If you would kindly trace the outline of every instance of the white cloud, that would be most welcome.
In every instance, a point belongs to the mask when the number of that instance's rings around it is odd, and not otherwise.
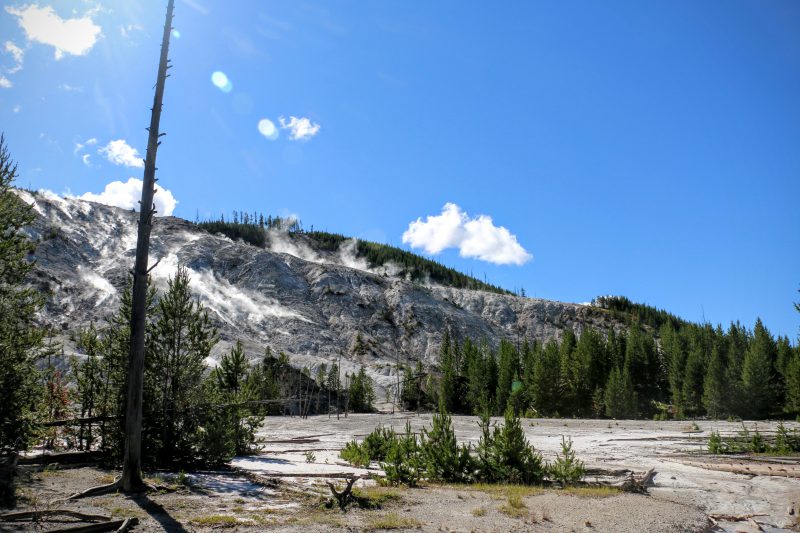
[[[59,85],[59,89],[63,90],[67,92],[83,92],[83,88],[78,86],[74,86],[64,83],[63,83]]]
[[[0,76],[0,88],[11,88],[14,84],[9,80],[1,75]]]
[[[123,165],[136,168],[144,168],[144,163],[140,155],[136,149],[132,147],[123,139],[110,141],[105,147],[101,147],[97,152],[103,155],[111,162],[117,165]]]
[[[95,138],[91,138],[86,141],[86,145],[94,145],[97,143],[97,139]]]
[[[89,52],[96,42],[101,33],[101,28],[92,21],[90,12],[79,18],[62,19],[51,6],[39,7],[37,3],[19,8],[9,6],[5,8],[7,12],[18,17],[18,24],[24,30],[28,40],[52,46],[55,48],[55,59],[59,61],[65,54],[78,55],[84,55]]]
[[[319,124],[310,122],[312,121],[305,117],[299,118],[291,115],[288,121],[282,115],[279,119],[281,129],[290,129],[290,140],[307,140],[315,136],[319,131],[321,127]]]
[[[521,265],[532,259],[532,255],[525,250],[518,242],[516,236],[512,234],[504,227],[495,226],[490,216],[482,215],[472,218],[458,206],[452,203],[446,203],[440,215],[427,216],[425,222],[420,218],[410,224],[402,236],[402,241],[414,248],[423,248],[428,254],[436,254],[447,248],[458,248],[460,257],[475,258],[495,264],[512,264]]]
[[[21,110],[22,109],[20,105],[18,104],[13,107],[13,112],[15,113],[19,113]]]
[[[82,162],[87,166],[90,166],[90,154],[83,154],[81,158]]]
[[[9,74],[13,74],[21,70],[23,65],[24,51],[15,44],[11,40],[5,42],[4,47],[4,51],[9,53],[14,57],[15,66],[6,70]]]
[[[120,35],[124,38],[128,38],[133,32],[138,31],[143,31],[143,27],[137,24],[129,24],[127,25],[123,25],[119,27]]]
[[[98,194],[90,192],[84,193],[76,198],[91,201],[128,209],[138,209],[141,198],[142,180],[131,177],[127,182],[113,181],[107,184],[103,192]],[[156,182],[154,201],[156,208],[157,216],[171,216],[178,202],[170,191],[161,187]]]

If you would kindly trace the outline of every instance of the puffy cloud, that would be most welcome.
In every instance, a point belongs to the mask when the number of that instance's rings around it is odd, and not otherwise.
[[[99,148],[98,153],[105,155],[108,160],[114,164],[137,168],[144,168],[144,163],[140,155],[136,149],[132,147],[123,139],[110,141],[107,146]]]
[[[9,80],[1,75],[0,76],[0,88],[11,88],[14,84]]]
[[[425,222],[420,218],[410,224],[402,236],[402,241],[414,248],[423,248],[428,254],[436,254],[447,248],[458,248],[461,257],[474,258],[496,264],[510,264],[521,265],[532,259],[532,255],[519,244],[515,235],[511,234],[505,227],[495,226],[490,216],[482,215],[472,218],[458,206],[452,203],[446,203],[440,215],[427,216]]]
[[[130,177],[127,182],[113,181],[106,185],[104,191],[98,194],[90,192],[84,193],[76,198],[128,209],[138,209],[141,198],[142,180]],[[178,202],[170,191],[161,187],[156,182],[154,201],[156,208],[157,216],[171,216]]]
[[[290,130],[290,140],[307,140],[315,136],[319,131],[321,127],[319,124],[311,122],[311,120],[305,117],[299,118],[291,115],[288,121],[282,115],[279,119],[281,128]]]
[[[81,159],[85,166],[90,166],[90,154],[83,154],[81,158]]]
[[[17,17],[19,25],[24,31],[28,40],[52,46],[55,48],[55,60],[61,59],[65,53],[73,55],[84,55],[89,52],[96,42],[101,33],[101,27],[93,23],[89,13],[79,18],[62,19],[51,6],[39,7],[36,3],[19,8],[13,7],[6,7],[7,12]]]

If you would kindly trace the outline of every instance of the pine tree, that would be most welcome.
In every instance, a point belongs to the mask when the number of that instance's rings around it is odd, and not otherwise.
[[[504,413],[507,407],[509,398],[512,392],[512,386],[514,379],[518,372],[518,354],[512,343],[506,340],[501,340],[499,351],[498,378],[495,398],[496,402],[495,408],[497,412]]]
[[[203,404],[202,385],[205,362],[218,338],[206,311],[200,303],[194,299],[189,288],[190,280],[188,270],[180,266],[174,277],[169,279],[167,290],[158,303],[155,315],[152,338],[145,379],[145,408],[144,449],[147,459],[161,465],[169,465],[173,463],[191,463],[194,459],[193,444],[200,428],[198,407]]]
[[[762,418],[768,415],[774,408],[773,401],[774,397],[773,390],[773,365],[776,358],[776,346],[772,337],[759,318],[755,326],[752,339],[745,353],[742,369],[742,379],[743,391],[747,398],[748,415],[755,418]]]
[[[439,400],[446,412],[451,413],[457,409],[459,402],[457,395],[457,370],[454,352],[449,331],[449,328],[445,328],[442,338],[439,357],[442,376],[441,378]]]
[[[708,415],[713,418],[718,418],[725,413],[725,399],[727,392],[727,385],[725,379],[725,364],[719,346],[714,346],[706,373],[702,401]]]
[[[541,415],[550,416],[556,415],[560,408],[561,392],[560,365],[559,348],[557,343],[552,340],[545,345],[534,365],[534,378],[530,393],[533,405]]]
[[[36,247],[21,230],[34,221],[33,210],[21,200],[12,189],[17,173],[17,166],[11,159],[4,136],[0,135],[0,389],[2,396],[0,403],[0,463],[9,456],[27,448],[33,436],[37,417],[34,407],[41,396],[42,390],[36,363],[43,346],[43,333],[36,323],[36,314],[43,302],[38,290],[24,285],[35,263],[26,260]],[[0,500],[12,501],[13,497],[13,488],[0,486]]]
[[[621,372],[619,368],[614,368],[609,375],[608,381],[605,388],[605,412],[606,416],[617,419],[626,418],[633,418],[636,414],[636,397],[627,364]]]
[[[355,373],[349,387],[349,409],[353,412],[371,412],[373,409],[373,404],[375,399],[375,395],[372,380],[366,373],[364,366],[362,366],[357,374]]]

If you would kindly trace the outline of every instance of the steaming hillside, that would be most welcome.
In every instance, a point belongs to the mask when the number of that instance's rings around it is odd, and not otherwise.
[[[342,239],[334,245],[322,246],[307,234],[269,230],[263,248],[207,231],[187,221],[172,216],[156,219],[151,242],[151,264],[157,262],[151,273],[157,287],[163,289],[179,264],[189,268],[194,292],[209,311],[222,337],[212,355],[216,358],[237,339],[243,340],[250,358],[260,358],[267,346],[290,355],[293,366],[313,368],[341,356],[344,370],[353,371],[364,365],[379,385],[393,382],[395,360],[408,364],[420,359],[425,365],[436,362],[441,334],[447,324],[456,336],[487,340],[493,346],[502,338],[528,337],[544,340],[560,336],[565,327],[578,331],[587,326],[606,328],[616,325],[607,313],[594,307],[412,281],[394,264],[375,265],[358,256],[355,241]],[[68,334],[79,327],[101,322],[116,308],[134,260],[137,215],[131,211],[74,199],[63,199],[53,195],[20,191],[21,198],[34,205],[38,218],[29,231],[38,242],[36,283],[49,294],[43,318],[54,326],[69,350]]]

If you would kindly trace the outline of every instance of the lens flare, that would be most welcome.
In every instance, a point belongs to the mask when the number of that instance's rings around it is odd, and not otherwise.
[[[171,33],[172,37],[176,39],[180,39],[181,35],[180,31],[176,29],[173,29]]]
[[[227,93],[231,91],[233,87],[231,83],[226,74],[220,71],[216,71],[212,73],[211,78],[212,83],[223,92]]]
[[[274,123],[270,119],[264,118],[259,121],[257,126],[260,133],[265,137],[270,140],[275,140],[279,137],[279,132]]]

